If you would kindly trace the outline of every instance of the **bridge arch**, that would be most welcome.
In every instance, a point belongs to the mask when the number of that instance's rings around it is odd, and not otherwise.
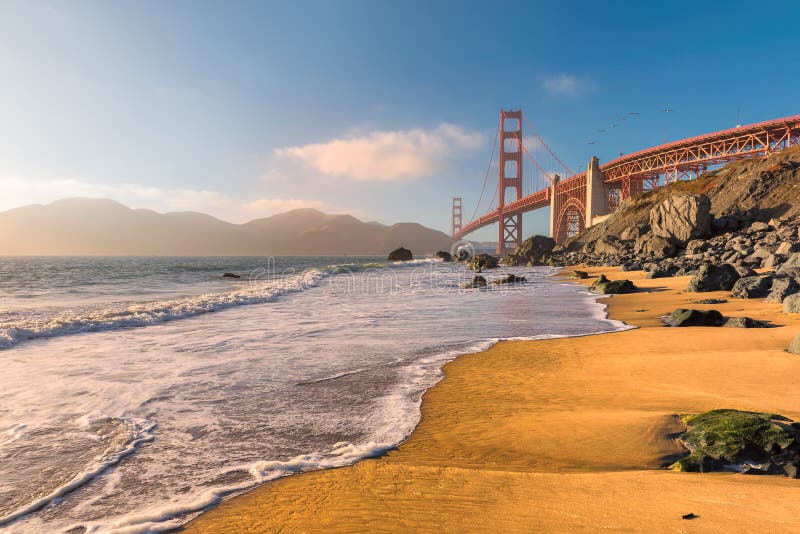
[[[556,221],[557,221],[555,235],[556,242],[561,243],[579,232],[585,228],[586,212],[585,204],[579,198],[573,197],[566,200],[561,206]]]

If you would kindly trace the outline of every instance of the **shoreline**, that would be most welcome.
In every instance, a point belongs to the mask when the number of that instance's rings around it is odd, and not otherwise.
[[[218,532],[322,530],[476,529],[533,530],[619,528],[633,531],[672,530],[676,529],[745,531],[755,528],[788,531],[800,506],[800,481],[723,473],[703,475],[671,472],[660,469],[683,452],[672,436],[682,428],[674,415],[725,407],[770,411],[800,420],[800,402],[790,395],[799,385],[800,360],[780,350],[800,327],[800,319],[781,314],[779,305],[733,299],[713,307],[732,317],[744,315],[791,327],[763,329],[698,328],[670,329],[662,326],[659,317],[700,298],[728,296],[723,293],[682,293],[688,277],[647,280],[641,272],[622,273],[615,268],[590,268],[590,274],[606,273],[611,279],[630,278],[647,291],[603,299],[608,317],[639,328],[599,335],[529,341],[500,341],[485,351],[461,356],[443,366],[444,378],[424,394],[420,422],[406,441],[382,456],[337,469],[308,472],[270,482],[224,502],[185,524],[186,532]],[[691,522],[680,519],[689,511],[701,517]],[[770,504],[769,518],[758,511]],[[714,503],[701,497],[716,494]]]

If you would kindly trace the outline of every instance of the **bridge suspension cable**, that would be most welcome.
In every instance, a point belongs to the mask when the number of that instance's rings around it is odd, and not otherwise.
[[[480,196],[474,210],[471,220],[475,219],[479,209],[482,200],[484,195],[492,165],[495,155],[497,147],[497,142],[500,130],[500,122],[498,119],[498,122],[492,147],[492,151],[485,176]],[[491,206],[494,201],[493,199],[489,206]]]

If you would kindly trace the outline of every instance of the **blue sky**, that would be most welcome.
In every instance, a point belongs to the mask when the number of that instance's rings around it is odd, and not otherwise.
[[[287,2],[66,2],[29,0],[0,3],[0,148],[0,209],[67,196],[110,197],[132,206],[166,211],[197,210],[238,222],[304,205],[384,222],[415,221],[447,231],[451,196],[461,194],[469,216],[481,190],[499,109],[523,107],[528,119],[572,169],[582,169],[593,153],[602,160],[662,142],[665,134],[671,140],[734,126],[740,107],[742,124],[800,113],[800,60],[797,55],[799,3],[774,2],[764,9],[749,2],[671,2],[658,7],[642,2],[512,2],[413,2],[361,1]],[[526,233],[546,232],[546,213],[526,216]],[[629,112],[641,113],[607,133],[596,133]],[[477,237],[494,238],[489,229]]]

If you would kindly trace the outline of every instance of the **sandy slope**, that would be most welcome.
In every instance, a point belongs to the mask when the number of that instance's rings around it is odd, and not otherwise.
[[[300,475],[276,481],[222,504],[186,526],[189,532],[358,531],[576,531],[605,529],[644,532],[800,532],[800,481],[777,477],[677,473],[658,469],[681,450],[669,436],[681,429],[674,414],[725,407],[769,411],[800,419],[800,358],[783,351],[794,334],[800,330],[800,318],[782,315],[777,304],[735,300],[714,307],[729,316],[743,315],[772,321],[778,328],[755,330],[720,328],[671,329],[661,326],[658,317],[698,299],[726,295],[682,293],[688,278],[645,280],[637,273],[620,273],[610,268],[592,270],[606,273],[612,279],[626,276],[651,292],[609,298],[611,316],[643,328],[620,333],[571,339],[502,343],[485,352],[462,357],[445,367],[446,378],[424,396],[422,422],[407,442],[380,459],[364,461],[352,467]],[[690,521],[680,519],[689,511],[701,517]]]

